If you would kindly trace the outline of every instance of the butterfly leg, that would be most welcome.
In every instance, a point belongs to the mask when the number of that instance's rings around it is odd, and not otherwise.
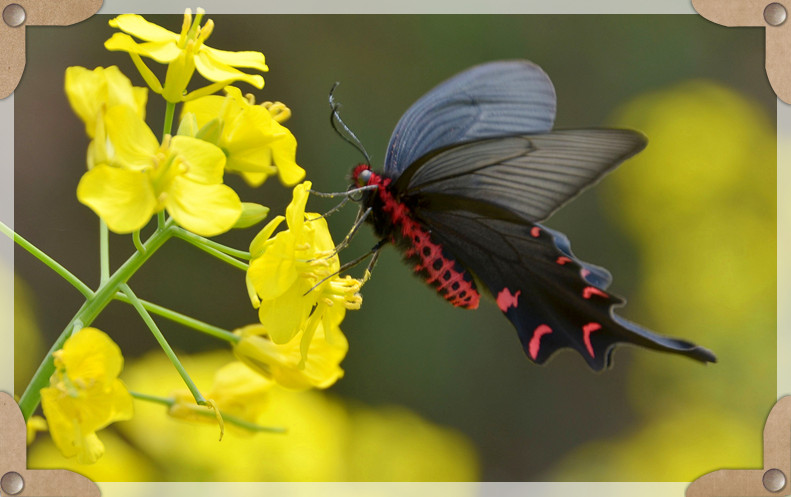
[[[303,296],[309,293],[324,282],[333,277],[343,272],[356,266],[369,257],[373,255],[372,259],[367,268],[363,281],[364,283],[370,276],[370,272],[378,257],[379,252],[381,248],[388,240],[384,239],[378,242],[370,251],[342,265],[339,270],[327,276],[319,281],[304,294]]]
[[[325,259],[331,258],[340,252],[340,251],[348,246],[351,240],[365,220],[369,216],[373,209],[369,207],[365,210],[360,209],[356,219],[350,231],[340,243],[334,248],[332,252],[325,256],[314,260]]]

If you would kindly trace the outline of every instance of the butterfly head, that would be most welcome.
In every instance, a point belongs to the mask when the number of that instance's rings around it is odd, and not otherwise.
[[[359,164],[353,169],[352,176],[352,187],[357,188],[369,185],[374,176],[374,174],[370,168],[369,164]]]

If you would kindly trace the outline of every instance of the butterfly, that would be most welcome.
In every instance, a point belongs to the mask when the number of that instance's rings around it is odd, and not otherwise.
[[[526,60],[507,60],[476,65],[443,82],[415,102],[399,120],[391,136],[382,173],[373,172],[369,164],[359,164],[352,171],[353,187],[360,191],[361,215],[374,229],[381,242],[375,249],[392,242],[419,276],[455,307],[477,309],[482,293],[488,293],[516,329],[526,356],[541,365],[562,347],[576,350],[594,371],[611,366],[614,347],[621,341],[664,352],[676,353],[704,362],[717,362],[713,352],[687,341],[659,335],[614,313],[614,308],[624,305],[625,299],[606,291],[613,278],[607,270],[574,257],[567,236],[539,223],[618,165],[643,149],[648,141],[640,132],[624,129],[586,129],[552,130],[556,107],[555,90],[547,74],[538,66]]]

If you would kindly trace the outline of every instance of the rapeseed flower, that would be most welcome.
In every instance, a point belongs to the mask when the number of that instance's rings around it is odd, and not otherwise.
[[[274,384],[271,380],[258,374],[241,362],[235,361],[227,364],[217,370],[214,376],[214,382],[211,390],[206,393],[206,398],[212,400],[223,416],[229,415],[251,423],[256,423],[261,414],[268,405],[268,392]],[[216,424],[216,419],[213,413],[209,413],[209,408],[197,405],[191,393],[185,389],[179,389],[171,394],[175,401],[169,410],[169,414],[174,417],[205,423]],[[236,426],[229,423],[228,426]]]
[[[297,142],[292,133],[281,124],[290,116],[290,110],[281,103],[265,102],[257,106],[251,94],[243,98],[240,89],[230,86],[225,88],[226,96],[213,95],[202,97],[184,104],[182,115],[192,114],[195,118],[198,130],[197,136],[215,143],[227,154],[226,170],[238,173],[252,186],[259,186],[271,175],[278,174],[283,185],[292,186],[304,178],[305,172],[295,161]]]
[[[309,343],[306,356],[302,352],[302,336],[298,334],[285,344],[276,344],[269,338],[265,326],[258,324],[249,325],[234,332],[242,338],[234,347],[234,352],[240,360],[264,376],[273,380],[283,387],[295,390],[302,390],[310,388],[328,388],[344,375],[339,363],[344,359],[348,350],[348,342],[338,326],[342,317],[335,313],[330,313],[335,319],[329,320],[325,331],[325,321],[319,323]]]
[[[342,278],[337,275],[340,265],[325,219],[314,213],[304,213],[311,182],[305,182],[294,187],[293,198],[286,210],[286,217],[278,216],[265,226],[250,245],[251,260],[247,275],[248,292],[254,307],[259,308],[259,319],[271,341],[281,345],[290,342],[298,333],[303,332],[302,351],[304,357],[317,326],[323,320],[326,309],[339,304],[341,309],[359,309],[362,300],[358,293],[362,282],[349,277]],[[271,236],[284,219],[289,228]],[[341,311],[335,311],[337,316],[343,317]],[[333,327],[325,327],[325,332]]]
[[[164,209],[183,227],[199,235],[212,236],[228,231],[241,215],[242,207],[239,197],[231,188],[222,183],[225,155],[218,147],[202,140],[186,136],[165,137],[161,145],[147,125],[129,106],[119,105],[109,108],[105,117],[107,139],[112,151],[106,162],[98,164],[84,174],[77,188],[78,199],[97,213],[115,233],[129,233],[140,229],[147,224],[151,217]]]
[[[133,14],[123,14],[109,21],[110,26],[120,29],[122,33],[116,33],[104,43],[109,51],[127,51],[143,77],[154,92],[161,94],[168,102],[175,103],[213,93],[235,81],[244,81],[259,89],[264,85],[263,76],[241,72],[237,67],[254,69],[263,72],[269,71],[262,52],[249,51],[235,52],[214,49],[204,44],[215,27],[211,19],[202,26],[200,24],[205,12],[199,8],[193,21],[191,9],[186,9],[181,31],[177,34],[146,20],[141,16]],[[168,65],[164,86],[142,60],[141,55]],[[214,83],[185,95],[186,88],[196,69],[205,78]],[[134,38],[141,39],[143,43],[138,43]]]
[[[50,386],[41,389],[41,403],[53,441],[65,457],[76,457],[79,463],[94,463],[104,454],[104,446],[95,432],[116,421],[131,419],[133,413],[132,398],[125,386],[118,378],[123,366],[123,358],[117,345],[103,332],[95,328],[84,328],[66,340],[62,349],[53,354],[56,370],[50,379]]]
[[[133,86],[128,78],[115,66],[106,68],[98,67],[92,70],[78,66],[68,67],[65,74],[65,90],[72,109],[85,124],[86,133],[92,140],[88,147],[87,164],[89,169],[98,163],[107,161],[108,154],[105,124],[105,116],[108,109],[118,105],[124,105],[133,110],[141,119],[145,119],[145,109],[148,93],[146,88]]]

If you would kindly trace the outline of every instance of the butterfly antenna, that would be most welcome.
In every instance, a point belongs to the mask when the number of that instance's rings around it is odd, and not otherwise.
[[[371,164],[370,157],[361,142],[357,137],[343,121],[338,113],[341,106],[334,98],[334,92],[340,83],[336,82],[332,87],[329,94],[329,102],[331,110],[330,121],[333,128],[343,140],[355,147],[363,156],[366,164]]]

